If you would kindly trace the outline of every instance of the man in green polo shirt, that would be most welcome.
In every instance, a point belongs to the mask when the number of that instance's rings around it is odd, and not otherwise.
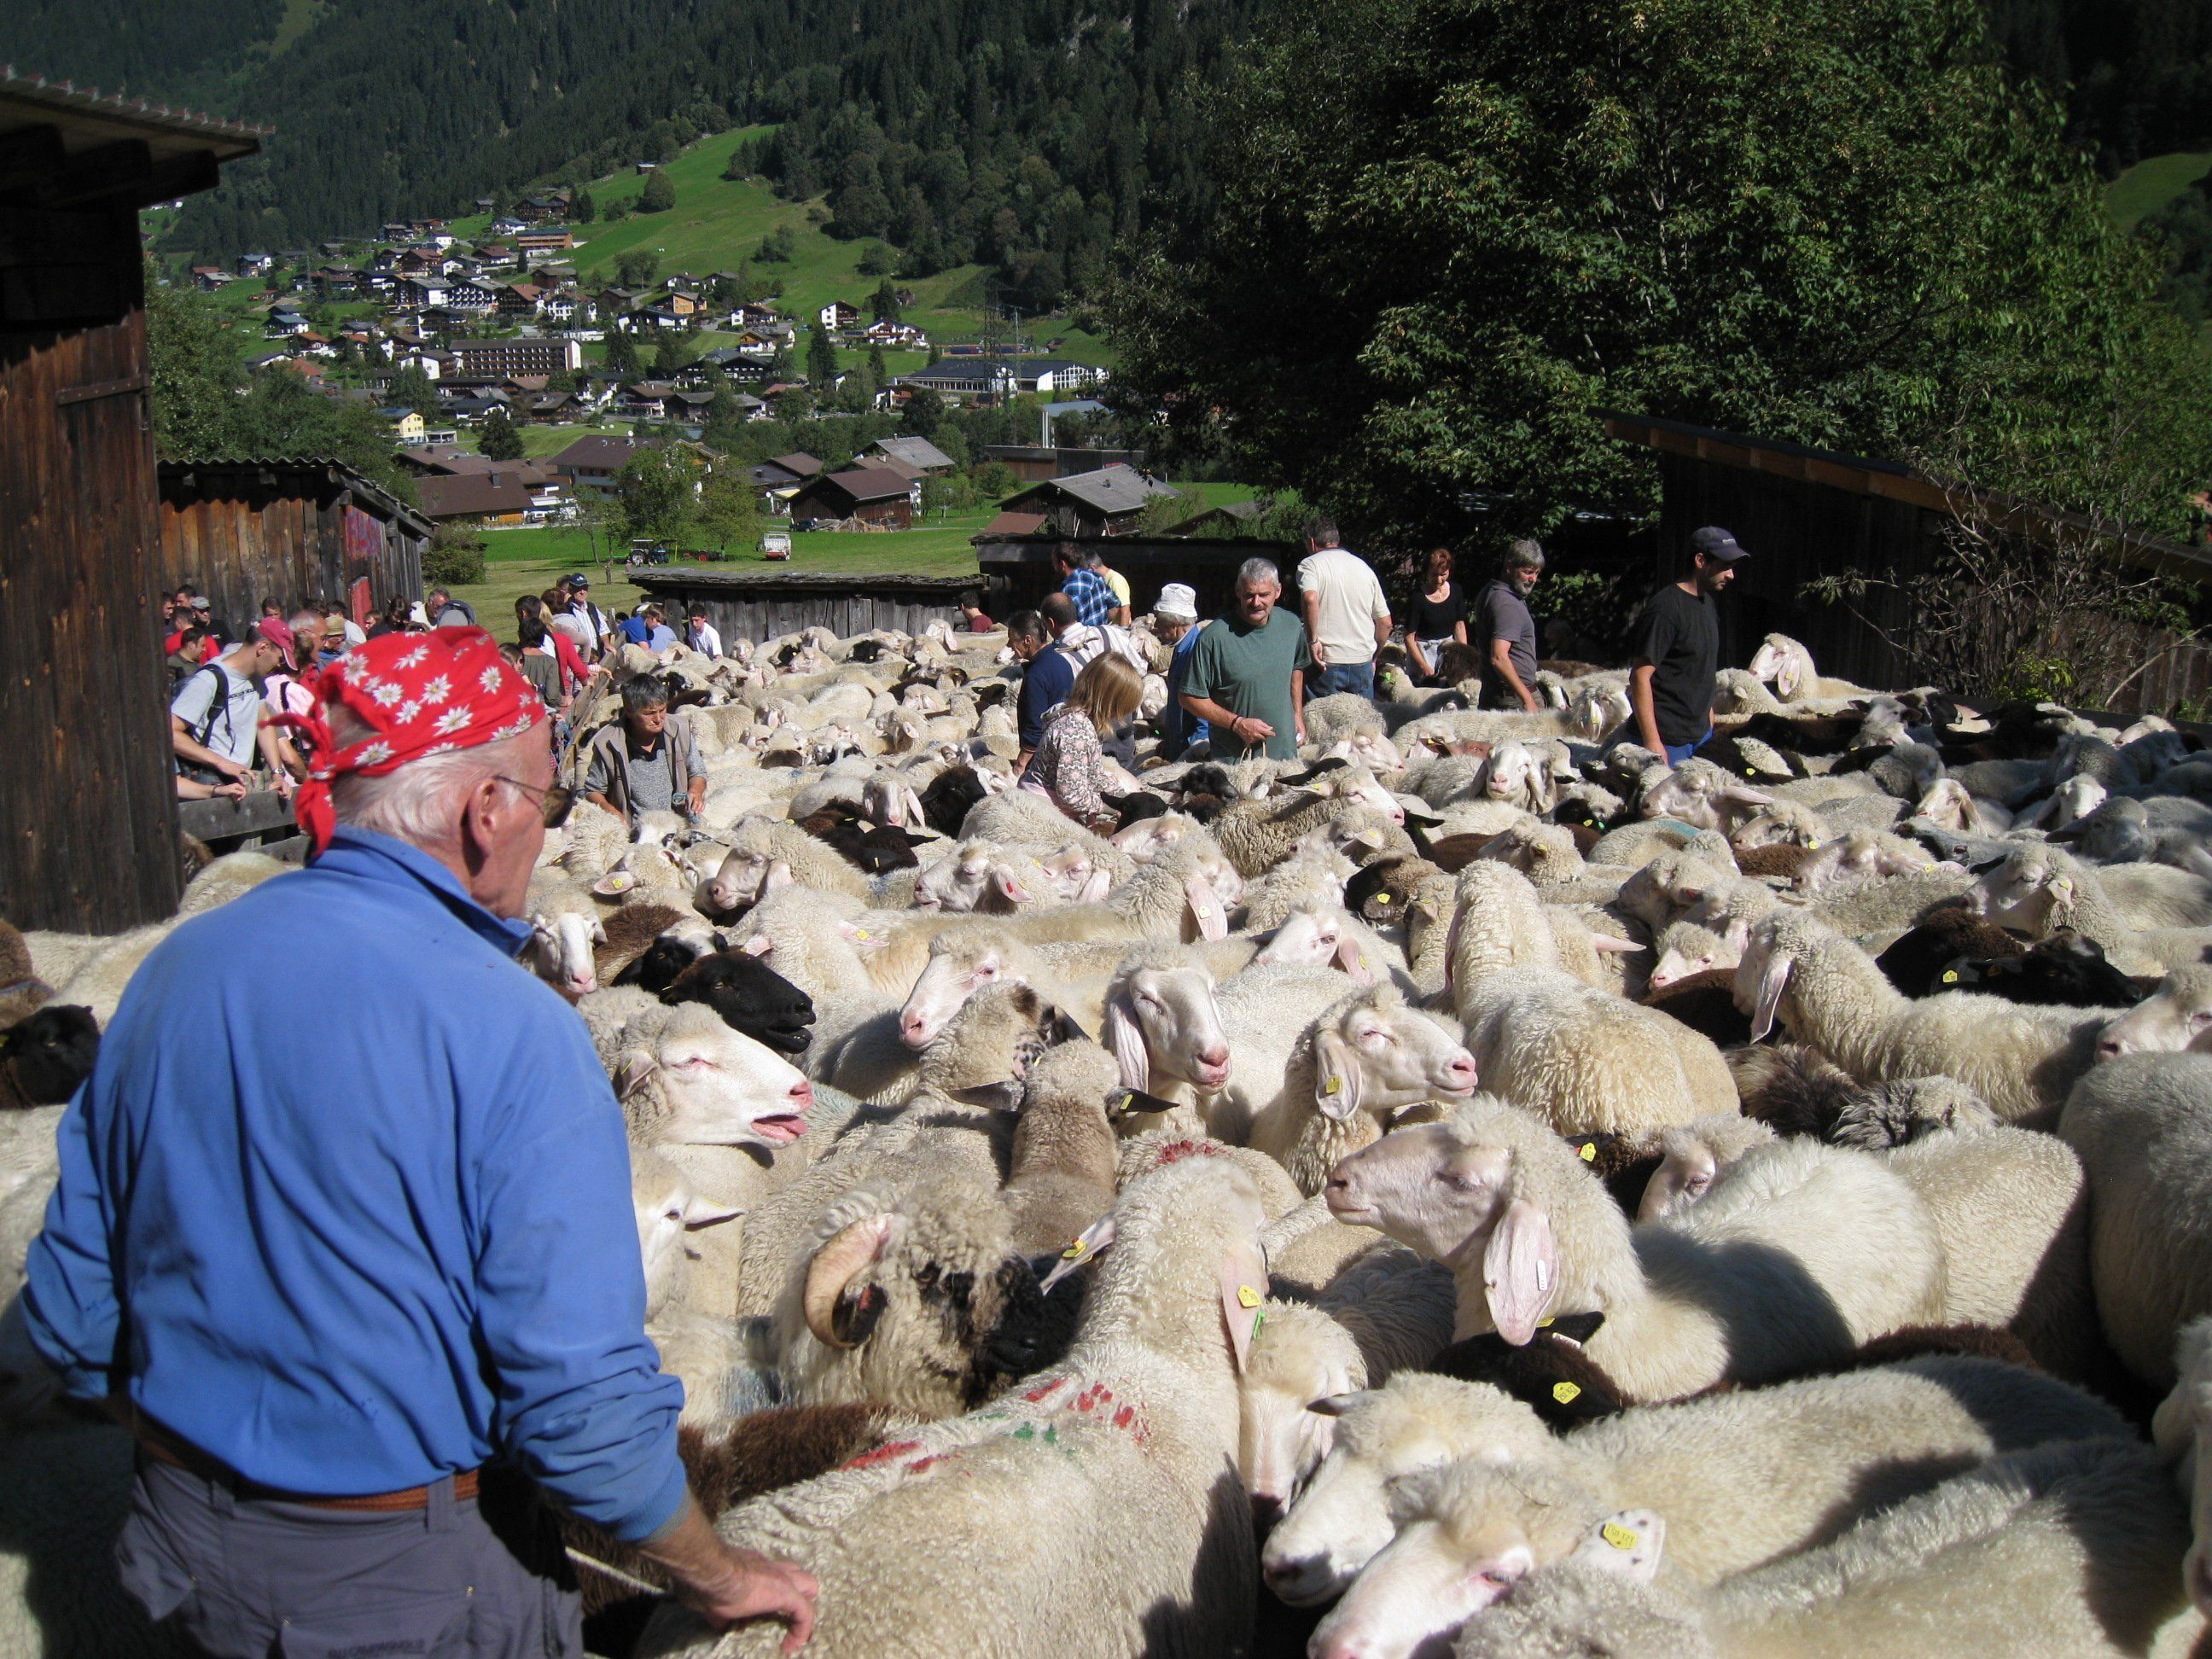
[[[1206,629],[1193,650],[1180,702],[1189,715],[1210,724],[1212,754],[1218,759],[1295,757],[1297,745],[1305,740],[1302,696],[1304,671],[1310,656],[1305,626],[1295,615],[1277,609],[1281,590],[1279,570],[1270,561],[1255,556],[1239,568],[1232,612]]]

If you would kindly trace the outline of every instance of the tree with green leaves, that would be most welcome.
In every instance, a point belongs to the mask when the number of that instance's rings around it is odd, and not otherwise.
[[[526,452],[522,438],[505,410],[495,408],[485,416],[479,428],[478,437],[480,453],[489,459],[503,462],[522,459]]]
[[[1228,442],[1247,476],[1328,503],[1372,539],[1409,545],[1463,528],[1455,502],[1472,489],[1503,497],[1515,526],[1543,530],[1583,503],[1650,508],[1657,479],[1650,458],[1607,440],[1590,409],[1612,407],[1903,460],[1937,450],[1982,485],[2088,511],[2111,498],[2100,468],[2116,432],[2128,432],[2126,493],[2160,529],[2176,529],[2189,484],[2212,474],[2205,357],[2152,299],[2157,272],[2114,227],[2048,99],[2014,83],[1987,40],[1978,0],[1314,0],[1271,13],[1212,119],[1206,167],[1219,185],[1214,205],[1133,247],[1109,310],[1126,359],[1119,381],[1170,411],[1179,438]]]
[[[810,383],[818,393],[835,384],[838,372],[836,351],[828,332],[817,321],[810,327],[806,355],[806,374]]]
[[[215,307],[185,289],[161,285],[149,260],[146,274],[146,308],[150,401],[155,449],[165,459],[191,459],[227,453],[227,423],[241,380],[237,340]]]
[[[573,193],[568,217],[574,223],[588,225],[596,216],[595,203],[588,190],[580,187]]]
[[[635,336],[631,331],[610,324],[605,333],[605,366],[610,371],[623,377],[635,376],[640,371],[640,361]]]
[[[700,534],[713,546],[726,551],[733,546],[744,547],[756,542],[759,534],[757,492],[743,465],[727,458],[714,465],[702,483],[698,514]]]
[[[657,333],[652,364],[652,374],[655,380],[672,380],[684,366],[685,359],[678,337],[668,331],[660,331]]]
[[[863,250],[856,268],[861,276],[885,276],[896,268],[896,259],[892,250],[884,243],[875,241],[868,244]]]
[[[440,409],[435,383],[422,367],[411,364],[401,368],[394,373],[386,388],[386,398],[388,404],[407,408],[428,419],[436,416]]]
[[[665,169],[657,167],[647,178],[637,202],[638,210],[647,213],[666,212],[675,207],[677,199],[673,180]]]
[[[635,248],[622,252],[616,260],[615,268],[618,282],[623,288],[638,289],[649,286],[656,280],[659,269],[659,257],[649,250]]]
[[[906,430],[914,435],[931,440],[938,434],[945,421],[945,404],[939,394],[925,386],[909,389],[902,412],[902,422]]]
[[[640,448],[625,465],[619,477],[621,518],[625,534],[633,538],[648,538],[672,542],[680,540],[696,508],[694,466],[686,454],[675,447],[657,446]]]
[[[873,386],[879,387],[888,383],[889,374],[886,363],[879,343],[871,343],[867,355],[866,366]]]

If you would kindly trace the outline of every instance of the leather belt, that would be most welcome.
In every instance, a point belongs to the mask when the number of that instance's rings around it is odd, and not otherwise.
[[[302,1494],[264,1486],[244,1477],[218,1460],[172,1434],[141,1414],[132,1425],[139,1443],[152,1457],[203,1479],[221,1482],[240,1497],[256,1501],[282,1502],[334,1510],[361,1512],[401,1512],[422,1510],[428,1507],[430,1487],[421,1486],[377,1494],[337,1497]],[[457,1501],[477,1498],[481,1472],[472,1468],[453,1475],[453,1496]]]

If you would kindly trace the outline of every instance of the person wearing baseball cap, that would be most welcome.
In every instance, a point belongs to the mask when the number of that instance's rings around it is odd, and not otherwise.
[[[1685,573],[1648,599],[1632,631],[1635,644],[1629,687],[1632,716],[1609,740],[1614,744],[1633,737],[1673,767],[1686,758],[1712,734],[1711,707],[1717,670],[1718,630],[1715,597],[1728,587],[1746,551],[1726,529],[1706,526],[1691,535]]]
[[[815,1581],[794,1567],[724,1545],[692,1498],[676,1443],[683,1384],[663,1372],[644,1328],[645,1296],[623,1113],[584,1025],[553,988],[514,960],[532,937],[520,916],[547,829],[565,818],[544,699],[480,628],[372,639],[312,678],[313,710],[278,717],[315,739],[297,814],[313,846],[310,864],[177,927],[137,969],[58,1133],[59,1182],[28,1255],[20,1310],[27,1334],[78,1399],[121,1406],[139,1442],[132,1504],[115,1553],[123,1586],[185,1649],[228,1659],[341,1651],[538,1658],[583,1654],[580,1600],[541,1496],[638,1547],[672,1577],[678,1597],[718,1626],[768,1615],[790,1621],[792,1646],[810,1634]],[[267,942],[295,933],[301,915],[316,917],[315,953],[272,992]],[[811,1107],[802,1081],[789,1111]]]
[[[591,631],[591,643],[584,653],[588,659],[595,660],[604,653],[611,626],[605,612],[594,605],[590,599],[590,583],[585,573],[575,572],[562,579],[562,586],[569,596],[566,613],[575,617]]]

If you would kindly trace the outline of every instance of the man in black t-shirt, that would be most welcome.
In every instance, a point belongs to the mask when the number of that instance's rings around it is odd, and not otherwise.
[[[1631,722],[1616,737],[1632,736],[1673,766],[1686,759],[1712,734],[1711,706],[1717,666],[1718,632],[1714,598],[1733,580],[1735,563],[1747,555],[1726,530],[1709,526],[1692,533],[1688,574],[1652,595],[1638,617],[1629,693],[1632,711]]]

